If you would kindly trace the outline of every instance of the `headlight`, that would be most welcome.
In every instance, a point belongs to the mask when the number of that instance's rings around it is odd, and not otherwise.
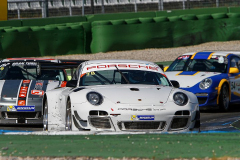
[[[212,79],[208,78],[207,78],[203,80],[202,80],[199,85],[199,88],[203,90],[204,90],[210,87],[212,83]]]
[[[99,93],[95,92],[89,92],[87,95],[87,99],[89,102],[90,103],[93,105],[101,105],[103,101],[103,98]]]
[[[187,104],[188,100],[188,99],[187,95],[181,92],[178,92],[173,95],[173,99],[175,103],[176,104],[182,106]]]

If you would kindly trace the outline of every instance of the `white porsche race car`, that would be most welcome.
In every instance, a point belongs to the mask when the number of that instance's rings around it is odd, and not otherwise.
[[[200,126],[200,117],[198,100],[194,94],[190,92],[176,88],[179,84],[175,81],[169,81],[160,67],[156,64],[151,62],[134,60],[98,60],[94,61],[86,61],[79,65],[72,80],[67,82],[67,87],[53,90],[45,92],[43,105],[44,113],[44,130],[53,131],[67,130],[80,131],[133,131],[156,132],[186,132],[194,129],[198,130]]]

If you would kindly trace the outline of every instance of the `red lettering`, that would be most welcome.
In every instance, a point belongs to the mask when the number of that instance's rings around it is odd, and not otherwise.
[[[92,67],[88,67],[87,70],[94,68],[96,68],[96,66],[90,66]]]
[[[96,67],[98,68],[106,68],[106,65],[100,65],[98,66]]]
[[[118,67],[125,68],[129,67],[125,64],[118,64]]]
[[[109,67],[107,68],[114,67],[115,69],[116,65],[116,64],[112,64],[110,65],[106,65]]]
[[[153,67],[149,66],[149,69],[158,71],[157,67]]]
[[[138,65],[129,65],[129,68],[138,68]]]
[[[139,64],[139,68],[144,68],[148,69],[148,66],[140,66]]]

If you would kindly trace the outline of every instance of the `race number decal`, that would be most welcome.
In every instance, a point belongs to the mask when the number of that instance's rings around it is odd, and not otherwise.
[[[31,93],[33,95],[44,95],[44,91],[42,90],[32,90]]]

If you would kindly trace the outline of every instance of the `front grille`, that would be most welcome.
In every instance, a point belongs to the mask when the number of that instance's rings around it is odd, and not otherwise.
[[[163,130],[166,124],[166,122],[136,122],[130,121],[132,122],[120,122],[119,121],[118,126],[120,130],[124,130],[125,127],[125,130]]]
[[[110,129],[111,127],[110,121],[109,118],[103,117],[90,117],[89,120],[90,123],[93,127],[103,129]]]
[[[207,100],[207,97],[197,97],[199,104],[205,104]]]
[[[190,115],[190,112],[187,110],[183,110],[175,112],[175,115]]]
[[[29,119],[27,118],[31,119],[30,118],[34,119],[42,117],[40,116],[42,115],[38,113],[40,112],[2,112],[2,117],[5,119]]]
[[[188,119],[190,118],[186,117],[181,118],[177,117],[178,118],[174,118],[171,125],[171,129],[181,129],[186,127],[188,123]]]
[[[90,112],[89,110],[89,115],[98,116],[106,116],[109,114],[105,111],[95,110],[91,110]]]

